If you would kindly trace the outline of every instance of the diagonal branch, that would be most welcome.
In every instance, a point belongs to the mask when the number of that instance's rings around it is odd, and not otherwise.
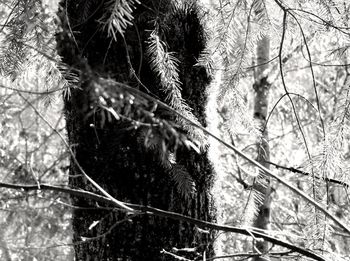
[[[183,221],[196,225],[199,227],[227,232],[235,233],[262,239],[272,243],[272,244],[281,246],[307,257],[320,261],[326,261],[325,258],[310,250],[305,249],[278,238],[250,229],[231,226],[223,225],[219,225],[215,223],[204,221],[187,216],[172,212],[147,206],[122,202],[122,204],[136,211],[143,213],[160,217],[169,218],[176,220]],[[113,200],[105,196],[100,195],[87,191],[69,188],[62,186],[56,186],[44,184],[40,184],[40,189],[37,184],[33,185],[22,185],[0,182],[0,187],[3,188],[26,191],[40,191],[40,190],[61,192],[80,197],[95,200],[99,202],[113,206],[122,211],[127,212],[127,210],[123,207],[122,207]]]
[[[137,89],[133,88],[129,85],[118,82],[114,82],[117,88],[119,88],[124,91],[131,93],[139,97],[145,98],[155,103],[159,106],[176,115],[183,119],[190,124],[200,130],[205,134],[213,138],[217,141],[222,144],[229,149],[235,152],[237,155],[246,160],[261,170],[267,175],[273,178],[285,186],[321,211],[340,227],[347,233],[350,234],[350,228],[344,224],[336,217],[326,209],[322,205],[300,190],[294,186],[283,179],[279,177],[271,171],[266,168],[234,146],[226,142],[219,137],[209,131],[205,128],[197,124],[163,102]],[[95,187],[98,186],[98,189],[112,200],[116,201],[116,203],[122,204],[118,200],[114,198],[110,195],[94,181],[89,177],[81,167],[79,163],[74,156],[73,152],[67,143],[64,137],[58,132],[56,132],[65,144],[71,155],[72,155],[73,159],[79,168],[88,180],[93,183]],[[33,109],[44,121],[48,126],[54,130],[53,126],[36,110],[24,96],[17,92]],[[128,206],[122,206],[129,211],[133,211]]]
[[[204,133],[217,141],[222,144],[229,149],[233,151],[239,156],[255,166],[262,171],[267,175],[273,178],[285,186],[318,209],[318,210],[322,212],[340,227],[350,235],[350,228],[341,221],[326,209],[324,207],[302,191],[283,179],[279,177],[274,173],[250,157],[234,146],[226,142],[219,137],[209,131],[205,128],[197,124],[184,116],[166,104],[152,97],[141,91],[119,82],[115,82],[116,87],[118,87],[127,92],[132,93],[137,96],[145,98],[155,103],[185,120],[190,124],[199,129]]]

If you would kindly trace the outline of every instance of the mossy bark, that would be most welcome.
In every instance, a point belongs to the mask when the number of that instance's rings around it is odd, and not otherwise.
[[[195,183],[196,192],[187,197],[183,197],[176,187],[167,168],[159,161],[159,153],[147,149],[139,137],[140,131],[132,127],[131,122],[122,120],[102,123],[103,119],[95,114],[97,97],[91,84],[93,77],[111,78],[142,90],[139,80],[157,97],[164,101],[166,95],[161,91],[156,74],[150,69],[149,58],[146,54],[147,41],[156,19],[161,26],[161,37],[167,44],[170,51],[174,52],[180,62],[179,70],[182,87],[182,96],[192,108],[199,121],[205,126],[206,88],[210,81],[205,69],[194,65],[205,44],[203,29],[195,5],[188,5],[176,9],[170,1],[142,1],[133,12],[134,18],[133,25],[128,27],[124,35],[125,41],[119,35],[117,41],[107,37],[98,21],[106,11],[104,1],[89,0],[85,1],[66,0],[61,2],[59,13],[63,28],[57,33],[57,49],[63,60],[70,68],[78,70],[80,79],[79,88],[73,89],[70,97],[65,100],[65,110],[69,142],[77,159],[87,174],[91,177],[113,196],[122,201],[150,206],[179,213],[208,221],[214,221],[213,201],[210,194],[213,178],[213,171],[206,152],[199,154],[187,148],[180,146],[176,153],[177,164],[181,164],[191,176]],[[129,216],[116,210],[110,209],[85,199],[72,197],[72,203],[76,207],[73,212],[73,243],[75,243],[75,255],[77,260],[172,260],[171,256],[161,254],[162,249],[169,251],[173,248],[196,247],[199,255],[205,250],[208,256],[212,255],[212,234],[202,233],[190,224],[169,219],[147,215]],[[69,182],[72,187],[95,191],[72,161]],[[132,74],[128,57],[139,79]],[[197,253],[183,254],[189,258],[195,258]],[[162,112],[156,111],[159,117]]]

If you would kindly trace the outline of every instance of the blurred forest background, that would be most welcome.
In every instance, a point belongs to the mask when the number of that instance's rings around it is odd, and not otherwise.
[[[349,49],[350,45],[350,2],[337,0],[221,0],[200,2],[200,15],[206,31],[207,45],[197,63],[206,67],[213,79],[207,89],[208,99],[206,108],[208,121],[207,130],[271,171],[279,180],[272,177],[253,162],[246,160],[218,139],[208,138],[210,159],[215,169],[215,181],[213,192],[216,204],[217,223],[263,233],[322,256],[327,260],[350,260],[350,199],[349,195],[350,173],[350,147],[349,143],[350,95]],[[71,223],[73,206],[68,193],[40,186],[47,185],[67,188],[68,184],[70,152],[62,138],[66,140],[65,117],[63,111],[63,98],[69,97],[79,79],[61,60],[57,52],[55,33],[62,29],[57,15],[58,0],[1,0],[0,8],[0,260],[74,260]],[[215,236],[215,256],[193,260],[242,260],[250,258],[257,260],[298,260],[306,257],[294,250],[263,242],[253,236],[217,230]],[[132,11],[138,8],[138,1],[110,0],[121,8],[129,1],[133,8],[126,10],[131,14],[118,17],[124,22],[111,22],[101,29],[110,40],[127,31],[132,22]],[[173,186],[187,186],[186,177],[176,176]],[[183,260],[180,253],[173,250],[172,259]],[[199,150],[196,142],[192,140],[190,145]],[[323,209],[315,207],[314,201]],[[283,183],[289,183],[292,189]]]

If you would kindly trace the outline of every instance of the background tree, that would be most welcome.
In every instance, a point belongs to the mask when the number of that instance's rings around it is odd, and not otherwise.
[[[265,35],[256,42],[256,67],[254,75],[254,82],[253,86],[254,92],[254,105],[253,116],[258,125],[259,135],[256,144],[257,156],[257,160],[260,164],[269,169],[270,153],[270,148],[268,142],[269,139],[267,125],[267,120],[269,105],[269,99],[270,85],[267,73],[269,69],[270,53],[270,35]],[[263,171],[259,171],[258,175],[255,179],[253,186],[255,203],[258,209],[258,214],[253,225],[259,229],[268,230],[270,221],[272,193],[271,178],[267,176]],[[254,3],[258,6],[252,6],[254,14],[258,23],[263,21],[267,16],[266,1],[257,1]],[[269,246],[267,242],[261,242],[257,241],[256,244],[257,252],[264,253],[269,252]],[[265,260],[264,258],[256,257],[255,260]]]
[[[234,1],[233,3],[224,1],[214,7],[220,20],[216,27],[217,35],[214,39],[211,49],[221,53],[224,66],[222,72],[224,76],[219,95],[219,110],[224,119],[224,125],[236,145],[244,151],[255,156],[252,146],[259,135],[256,130],[255,122],[251,120],[247,112],[253,112],[252,94],[247,88],[252,85],[253,73],[260,67],[265,67],[267,63],[259,64],[250,62],[255,56],[253,47],[259,46],[263,38],[270,37],[271,49],[270,69],[266,72],[272,84],[270,91],[271,110],[267,112],[267,127],[271,135],[268,140],[270,146],[271,158],[269,164],[276,167],[288,165],[284,170],[305,174],[301,176],[284,174],[286,179],[291,181],[299,188],[308,193],[318,202],[331,205],[330,195],[331,187],[338,191],[337,183],[329,182],[329,176],[334,180],[343,180],[342,170],[347,169],[349,165],[340,159],[348,154],[342,145],[347,136],[344,132],[344,127],[340,127],[336,139],[332,130],[334,122],[328,116],[338,114],[347,117],[347,98],[342,99],[343,105],[332,105],[338,108],[342,107],[341,111],[325,109],[324,98],[330,88],[320,88],[318,80],[329,74],[339,75],[334,69],[346,71],[347,62],[343,62],[347,53],[342,51],[342,58],[333,55],[344,49],[342,40],[331,44],[326,39],[328,34],[337,35],[335,39],[348,39],[348,26],[344,19],[347,6],[342,0],[330,3],[311,1],[307,3],[299,1]],[[333,258],[339,258],[334,251],[344,251],[330,243],[333,227],[325,216],[312,207],[298,200],[283,204],[279,204],[272,211],[271,230],[298,231],[308,247],[322,251]],[[226,170],[233,179],[226,191],[234,191],[232,198],[225,198],[225,202],[232,200],[232,210],[225,213],[225,221],[231,224],[240,224],[240,220],[247,220],[251,222],[251,217],[259,211],[248,199],[251,192],[245,192],[243,196],[238,194],[240,184],[249,189],[258,172],[244,161],[233,157],[231,169]],[[232,249],[246,251],[251,245],[245,238],[239,240],[235,237],[226,241],[225,249],[232,243]],[[272,183],[274,188],[273,198],[291,198],[289,193],[281,189],[280,185]],[[267,12],[263,13],[254,21],[256,6],[266,7]],[[235,216],[238,205],[246,214]],[[325,141],[329,138],[336,141],[331,146]],[[348,125],[344,120],[340,126]],[[321,38],[324,44],[318,44]],[[242,116],[234,118],[233,114]],[[240,106],[231,106],[236,103]],[[326,58],[326,53],[331,56]]]

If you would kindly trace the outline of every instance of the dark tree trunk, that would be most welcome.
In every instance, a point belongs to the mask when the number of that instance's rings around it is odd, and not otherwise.
[[[212,168],[205,152],[198,154],[192,150],[180,145],[176,152],[176,162],[186,170],[194,181],[196,192],[185,197],[176,187],[169,170],[159,159],[159,152],[145,148],[142,136],[144,131],[133,126],[129,120],[108,121],[98,113],[96,105],[99,97],[92,82],[97,78],[110,78],[144,91],[138,80],[131,72],[128,57],[140,80],[154,95],[164,101],[166,96],[160,89],[158,77],[150,68],[149,58],[146,54],[146,45],[155,20],[161,25],[161,37],[180,61],[179,69],[180,79],[182,83],[182,97],[193,109],[194,114],[205,127],[206,86],[211,82],[204,68],[194,66],[205,43],[196,5],[187,5],[182,8],[175,8],[170,1],[149,0],[137,5],[134,11],[134,24],[128,27],[124,35],[125,41],[119,35],[117,41],[107,37],[107,32],[102,30],[98,21],[105,12],[105,1],[87,0],[68,0],[61,2],[59,15],[62,22],[62,29],[57,35],[57,48],[64,62],[72,69],[78,69],[80,79],[79,88],[73,89],[70,97],[65,99],[65,109],[69,141],[77,159],[85,172],[113,196],[120,200],[164,209],[208,221],[213,221],[213,206],[210,192],[213,176]],[[77,260],[173,260],[170,255],[161,254],[162,249],[169,251],[173,248],[196,247],[198,254],[205,252],[208,258],[212,253],[212,234],[203,233],[188,223],[148,215],[128,216],[124,213],[99,206],[94,202],[72,197],[72,203],[77,207],[73,212],[73,241]],[[70,186],[97,192],[82,175],[72,159],[69,182]],[[156,117],[167,113],[155,110]],[[183,255],[194,259],[197,253]]]

